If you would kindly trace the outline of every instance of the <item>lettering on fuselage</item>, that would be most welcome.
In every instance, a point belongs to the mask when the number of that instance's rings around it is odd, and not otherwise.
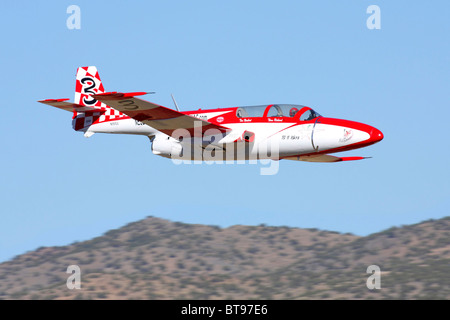
[[[300,140],[301,138],[300,136],[296,135],[282,135],[281,139],[284,140]]]
[[[207,115],[199,114],[193,114],[190,116],[203,120],[208,120],[208,119]]]

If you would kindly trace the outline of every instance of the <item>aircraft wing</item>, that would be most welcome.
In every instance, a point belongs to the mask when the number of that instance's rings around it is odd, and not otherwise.
[[[71,112],[75,111],[78,112],[102,112],[106,110],[105,108],[97,108],[86,106],[84,106],[77,104],[69,102],[65,102],[70,99],[45,99],[47,100],[43,100],[37,101],[44,104],[45,104],[64,110]]]
[[[339,157],[325,154],[322,154],[318,155],[301,156],[287,157],[282,159],[299,161],[314,162],[332,162],[349,161],[366,159],[368,157]]]
[[[91,95],[96,99],[121,112],[136,120],[144,123],[170,136],[177,129],[187,129],[192,136],[202,136],[208,129],[215,129],[215,133],[220,132],[225,133],[231,129],[208,122],[156,104],[137,98],[135,96],[147,94],[144,92],[122,93],[118,92],[110,92],[101,94]]]

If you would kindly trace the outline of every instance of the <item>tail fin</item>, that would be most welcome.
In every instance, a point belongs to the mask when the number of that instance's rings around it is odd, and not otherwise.
[[[104,93],[104,88],[99,75],[97,68],[94,66],[87,67],[79,67],[77,70],[76,78],[75,97],[74,102],[80,105],[94,107],[105,107],[107,106],[92,97],[93,94]]]
[[[79,67],[77,70],[74,102],[79,105],[92,107],[100,110],[96,112],[91,111],[87,112],[78,112],[74,111],[73,126],[76,131],[80,130],[86,132],[85,136],[89,136],[89,129],[91,125],[126,117],[125,115],[101,102],[92,97],[92,95],[106,92],[105,91],[97,69],[95,66],[90,66],[86,67]]]

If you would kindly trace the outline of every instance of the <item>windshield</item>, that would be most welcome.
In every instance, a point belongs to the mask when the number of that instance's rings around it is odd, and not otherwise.
[[[300,120],[302,121],[306,121],[311,120],[320,116],[320,114],[319,114],[312,109],[308,109],[300,116]]]

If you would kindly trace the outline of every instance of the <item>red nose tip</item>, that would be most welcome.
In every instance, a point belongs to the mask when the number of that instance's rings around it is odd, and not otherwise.
[[[384,137],[383,133],[379,130],[373,127],[370,133],[370,138],[369,140],[373,143],[375,143],[381,141]]]

